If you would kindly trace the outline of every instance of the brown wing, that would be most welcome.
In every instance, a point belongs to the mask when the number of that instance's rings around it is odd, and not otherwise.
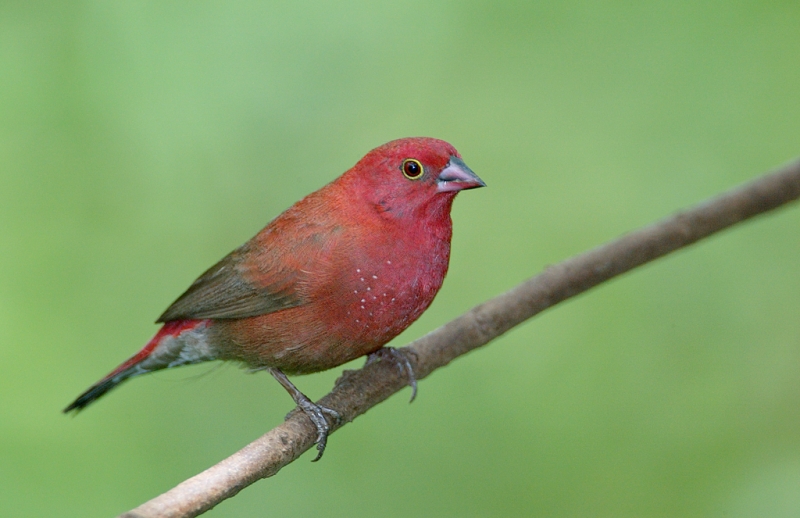
[[[231,319],[251,317],[297,306],[303,303],[295,288],[296,280],[296,272],[288,269],[281,270],[276,268],[269,272],[265,285],[255,286],[251,280],[250,265],[243,260],[251,243],[246,243],[213,266],[202,275],[160,316],[156,322],[164,322],[187,319]]]

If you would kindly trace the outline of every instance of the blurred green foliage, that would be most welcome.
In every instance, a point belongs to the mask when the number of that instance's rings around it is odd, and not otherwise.
[[[490,188],[462,194],[456,202],[454,246],[450,274],[434,306],[394,344],[415,338],[550,265],[744,181],[800,154],[800,6],[795,2],[361,2],[0,2],[0,516],[111,517],[152,497],[228,455],[281,421],[292,405],[283,390],[266,375],[244,375],[235,367],[196,366],[136,379],[73,419],[58,412],[76,395],[135,351],[157,330],[150,322],[200,273],[293,202],[337,176],[373,147],[400,136],[427,135],[450,140]],[[792,207],[743,225],[636,271],[546,313],[423,381],[416,403],[407,405],[407,392],[386,402],[332,437],[324,461],[311,465],[309,456],[215,508],[208,516],[255,517],[268,516],[797,516],[800,512],[800,209]],[[341,369],[295,380],[313,398],[327,392]]]

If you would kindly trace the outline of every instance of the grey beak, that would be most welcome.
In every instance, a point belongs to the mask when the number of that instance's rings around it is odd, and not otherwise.
[[[437,177],[437,192],[455,192],[463,190],[477,188],[487,186],[459,157],[451,156],[448,164]]]

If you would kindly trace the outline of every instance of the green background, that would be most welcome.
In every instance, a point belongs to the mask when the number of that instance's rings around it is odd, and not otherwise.
[[[795,2],[423,2],[1,2],[0,15],[0,516],[109,517],[142,503],[227,456],[280,422],[292,402],[268,375],[245,375],[235,366],[202,365],[135,379],[74,419],[59,413],[75,396],[141,347],[157,329],[151,322],[195,277],[296,200],[336,177],[370,149],[390,139],[423,134],[451,141],[490,187],[460,195],[455,205],[451,271],[433,307],[394,344],[401,345],[555,263],[757,176],[800,154],[800,6]],[[429,377],[412,406],[406,390],[332,436],[324,461],[312,465],[310,454],[208,513],[218,517],[307,516],[800,516],[800,209],[795,206],[744,224],[569,301]],[[315,399],[328,391],[341,369],[294,380]]]

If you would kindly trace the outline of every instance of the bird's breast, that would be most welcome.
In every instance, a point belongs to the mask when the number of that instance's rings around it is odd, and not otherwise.
[[[330,304],[336,307],[334,326],[345,336],[352,337],[376,349],[395,337],[417,319],[428,307],[441,287],[448,267],[450,247],[449,240],[441,239],[409,239],[413,236],[378,236],[373,245],[348,254],[341,276],[337,281],[336,300],[329,300]]]

